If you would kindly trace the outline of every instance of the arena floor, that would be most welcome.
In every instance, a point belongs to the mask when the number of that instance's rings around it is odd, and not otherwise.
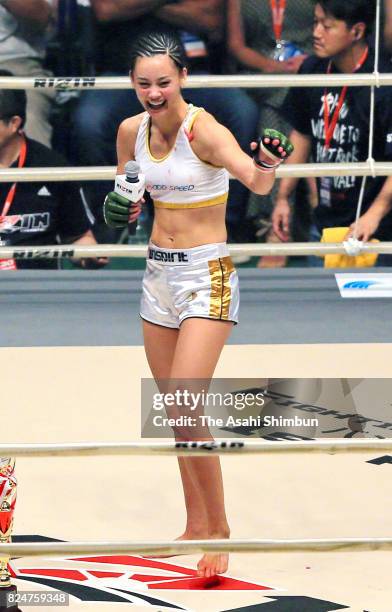
[[[0,355],[3,442],[123,441],[140,439],[140,378],[150,376],[140,342],[137,308],[139,275],[135,272],[130,284],[126,273],[100,280],[101,274],[83,273],[53,275],[25,272],[6,279],[0,305],[3,327]],[[217,581],[198,579],[194,573],[198,556],[180,556],[165,560],[149,561],[140,557],[63,559],[59,558],[20,558],[12,561],[19,591],[59,588],[71,594],[69,610],[182,610],[203,611],[318,612],[345,609],[357,612],[391,612],[390,552],[306,553],[232,554],[229,572]],[[277,285],[276,276],[251,272],[244,276],[241,313],[244,324],[238,326],[218,365],[216,376],[224,378],[311,377],[332,378],[389,378],[391,373],[392,342],[388,300],[358,300],[340,300],[324,271],[297,281],[297,275],[282,274],[282,288]],[[233,538],[290,538],[385,537],[391,536],[391,462],[368,463],[380,454],[363,452],[353,454],[228,456],[222,458],[227,508]],[[16,540],[164,540],[176,538],[184,528],[184,509],[176,459],[169,457],[90,457],[82,458],[17,459],[18,499],[15,523]],[[339,322],[332,319],[339,312]],[[52,607],[34,608],[44,611]]]

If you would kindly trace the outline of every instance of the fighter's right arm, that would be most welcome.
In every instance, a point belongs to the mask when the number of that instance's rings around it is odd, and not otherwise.
[[[273,229],[277,236],[282,240],[287,240],[289,233],[290,205],[290,197],[294,190],[297,184],[299,179],[295,177],[287,177],[281,179],[272,216]],[[310,137],[296,130],[292,130],[289,136],[290,140],[294,147],[294,150],[290,157],[290,164],[295,164],[306,163],[309,157],[311,146],[311,141]]]
[[[140,114],[126,119],[120,124],[118,131],[116,147],[117,151],[117,159],[118,161],[117,174],[123,174],[124,172],[125,164],[130,160],[135,160],[135,147],[137,135],[143,115],[143,113]]]
[[[98,21],[101,22],[113,21],[125,19],[135,19],[144,15],[152,12],[162,7],[169,2],[166,0],[91,0],[91,6]]]
[[[110,227],[120,229],[135,221],[141,212],[141,207],[144,200],[142,199],[135,203],[112,190],[105,198],[103,209],[105,222]],[[135,145],[138,131],[143,114],[128,118],[120,124],[117,137],[117,152],[118,164],[116,174],[124,174],[125,170],[125,164],[129,161],[135,159]]]

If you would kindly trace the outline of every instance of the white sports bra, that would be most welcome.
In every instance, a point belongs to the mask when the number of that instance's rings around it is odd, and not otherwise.
[[[146,177],[146,188],[149,192],[156,208],[170,208],[174,209],[206,207],[226,203],[228,194],[229,182],[229,175],[226,169],[213,166],[199,159],[193,151],[190,145],[192,127],[197,115],[205,110],[190,104],[185,118],[179,129],[175,143],[173,147],[165,157],[158,159],[152,155],[149,144],[150,140],[150,118],[147,111],[142,119],[137,136],[135,148],[135,159],[139,164],[142,172]]]

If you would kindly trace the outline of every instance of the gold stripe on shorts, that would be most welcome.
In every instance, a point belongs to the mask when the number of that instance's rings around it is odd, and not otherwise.
[[[209,315],[211,318],[223,320],[229,320],[229,313],[231,298],[230,275],[235,270],[230,255],[216,260],[212,260],[208,262],[211,280],[210,308]]]

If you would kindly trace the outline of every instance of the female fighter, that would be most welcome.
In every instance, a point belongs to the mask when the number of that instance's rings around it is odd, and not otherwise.
[[[168,381],[164,391],[195,389],[199,380],[210,381],[224,345],[238,317],[239,298],[238,281],[226,244],[225,209],[229,185],[229,173],[257,194],[267,194],[273,185],[275,168],[291,153],[292,147],[286,137],[274,130],[266,130],[259,143],[252,143],[254,159],[244,153],[230,132],[205,111],[186,102],[181,92],[187,73],[180,44],[175,37],[161,33],[150,33],[136,41],[131,59],[131,80],[145,112],[127,119],[119,127],[117,143],[118,173],[122,175],[127,160],[136,160],[146,178],[146,187],[153,199],[155,212],[143,285],[141,309],[146,357],[156,381]],[[187,516],[185,531],[180,539],[229,538],[229,528],[225,512],[223,488],[219,457],[178,457],[184,493]],[[104,206],[105,220],[113,227],[124,227],[140,214],[141,202],[134,204],[112,191],[106,198]],[[198,562],[198,575],[208,577],[227,571],[228,555],[207,553]],[[175,429],[176,439],[195,439],[190,428]],[[202,439],[212,439],[207,431]],[[177,406],[179,415],[183,407]]]

